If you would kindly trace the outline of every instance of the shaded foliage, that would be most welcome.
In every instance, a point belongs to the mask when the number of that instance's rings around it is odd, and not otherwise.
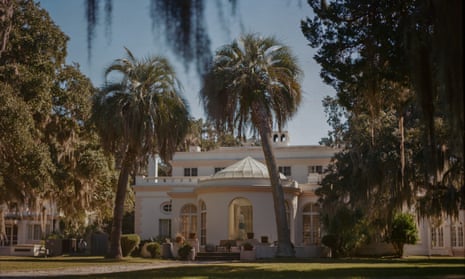
[[[98,139],[88,122],[90,114],[90,99],[95,90],[89,80],[81,74],[77,66],[65,65],[67,37],[52,21],[46,11],[33,1],[23,1],[11,1],[15,7],[10,22],[9,36],[3,38],[7,45],[0,57],[1,116],[0,123],[2,130],[0,138],[0,192],[0,202],[18,203],[23,207],[40,208],[41,214],[45,214],[42,209],[47,200],[57,204],[59,209],[66,214],[63,218],[66,223],[81,226],[87,216],[86,210],[91,210],[97,214],[105,215],[105,201],[111,200],[112,195],[104,195],[102,200],[100,194],[112,186],[111,160],[105,157],[97,143]]]
[[[405,213],[395,214],[391,227],[390,233],[388,237],[388,241],[393,245],[397,255],[399,257],[403,256],[404,246],[406,244],[415,244],[418,239],[418,233],[415,220],[413,216]]]
[[[457,108],[456,120],[443,105],[446,101],[440,84],[448,83],[458,100],[464,96],[456,90],[463,82],[462,77],[449,80],[435,74],[443,71],[444,64],[452,55],[456,59],[463,56],[457,47],[462,43],[451,39],[451,54],[439,56],[447,47],[437,51],[433,42],[440,33],[442,21],[447,21],[442,13],[433,14],[429,8],[447,9],[451,6],[435,1],[407,1],[371,2],[349,1],[328,3],[314,0],[309,2],[315,13],[314,17],[302,21],[302,31],[312,47],[317,48],[315,59],[322,67],[321,74],[324,81],[336,88],[337,96],[325,100],[329,123],[333,128],[325,144],[340,146],[341,139],[346,150],[337,158],[344,161],[336,164],[327,180],[323,182],[323,188],[329,189],[330,185],[344,184],[347,188],[344,192],[345,202],[355,206],[361,205],[370,221],[381,220],[387,225],[392,218],[386,213],[403,205],[412,205],[418,197],[417,192],[425,193],[417,207],[422,216],[437,215],[442,211],[455,216],[463,199],[463,152],[456,148],[455,130],[463,131],[463,127],[456,126],[463,114],[463,109]],[[415,51],[424,47],[429,53],[421,64],[412,53],[412,44],[418,44]],[[451,12],[452,22],[462,16]],[[417,74],[422,75],[422,88],[420,88]],[[372,203],[375,199],[383,210],[379,210]],[[417,110],[418,101],[423,105]],[[424,83],[429,77],[429,84]],[[422,90],[429,90],[426,95]]]

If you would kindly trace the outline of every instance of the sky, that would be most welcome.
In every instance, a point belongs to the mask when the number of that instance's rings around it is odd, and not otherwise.
[[[109,30],[105,25],[103,10],[104,1],[100,1],[100,16],[93,41],[90,60],[87,45],[87,23],[85,15],[85,0],[40,0],[40,6],[48,11],[52,19],[69,38],[68,47],[67,64],[78,63],[82,72],[90,78],[96,88],[104,85],[104,69],[116,59],[125,57],[125,46],[139,59],[151,55],[161,55],[167,57],[173,66],[183,87],[183,96],[188,101],[191,113],[194,118],[206,118],[199,100],[200,80],[193,65],[186,68],[184,64],[164,43],[152,30],[152,23],[149,13],[150,0],[113,0],[112,23]],[[289,132],[290,145],[317,145],[322,137],[326,137],[329,129],[322,104],[323,98],[328,95],[334,96],[335,92],[333,88],[323,83],[320,77],[320,67],[313,59],[315,51],[308,44],[300,29],[301,20],[312,16],[312,10],[304,0],[238,0],[235,14],[221,7],[219,0],[206,0],[206,27],[211,40],[211,47],[213,51],[237,38],[243,33],[257,33],[264,36],[273,36],[284,44],[290,47],[304,73],[302,84],[303,95],[302,102],[297,113],[283,129]]]

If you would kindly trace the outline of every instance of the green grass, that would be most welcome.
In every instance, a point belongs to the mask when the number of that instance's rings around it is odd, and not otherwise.
[[[244,263],[240,262],[209,264],[202,264],[186,265],[149,270],[97,275],[81,276],[69,276],[60,278],[263,278],[267,279],[280,278],[403,278],[465,278],[465,258],[437,257],[430,258],[424,257],[410,257],[403,259],[335,259],[280,260],[260,261]],[[114,261],[96,257],[69,258],[63,257],[40,259],[32,258],[26,259],[22,258],[0,258],[0,270],[22,270],[71,267],[117,264],[150,264],[165,263],[171,261],[162,261],[131,258],[120,261]]]

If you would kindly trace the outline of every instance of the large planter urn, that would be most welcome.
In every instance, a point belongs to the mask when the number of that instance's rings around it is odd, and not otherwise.
[[[255,250],[246,250],[242,249],[240,253],[240,260],[249,261],[257,260],[256,259],[256,255]]]

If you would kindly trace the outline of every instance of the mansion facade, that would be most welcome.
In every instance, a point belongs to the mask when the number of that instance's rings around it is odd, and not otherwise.
[[[172,159],[172,177],[159,177],[157,159],[153,159],[149,162],[147,176],[138,176],[133,187],[136,197],[135,220],[135,233],[146,239],[155,237],[172,239],[177,235],[181,235],[187,239],[195,234],[201,248],[210,245],[217,245],[225,240],[239,240],[252,239],[261,246],[273,247],[277,239],[277,232],[271,188],[262,148],[258,146],[243,146],[239,147],[224,147],[202,153],[197,147],[187,152],[177,152]],[[324,234],[320,222],[318,199],[315,193],[323,174],[331,159],[338,150],[323,146],[296,146],[288,145],[289,135],[285,132],[273,134],[274,153],[279,170],[285,197],[286,212],[291,235],[291,240],[295,247],[297,257],[324,257],[328,251],[321,245],[321,238]],[[415,245],[406,245],[404,255],[464,255],[464,212],[462,209],[458,219],[446,219],[435,225],[431,220],[421,220],[418,225],[420,242]],[[392,249],[391,244],[375,244],[360,249],[359,253],[370,255],[391,253]],[[269,250],[256,257],[273,257],[273,249]]]

